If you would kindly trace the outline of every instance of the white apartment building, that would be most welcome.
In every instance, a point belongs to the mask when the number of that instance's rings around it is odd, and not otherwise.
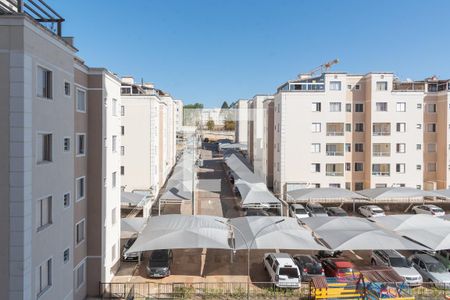
[[[241,99],[237,101],[233,107],[234,111],[235,119],[235,142],[247,145],[248,141],[248,100]]]
[[[183,104],[182,100],[174,100],[175,110],[175,129],[176,133],[180,132],[182,131],[183,123]]]

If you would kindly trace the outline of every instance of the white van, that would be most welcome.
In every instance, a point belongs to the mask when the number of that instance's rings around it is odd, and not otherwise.
[[[286,253],[266,253],[263,260],[264,266],[266,270],[269,274],[272,282],[276,287],[285,288],[299,288],[301,280],[299,270],[297,266],[290,255]]]

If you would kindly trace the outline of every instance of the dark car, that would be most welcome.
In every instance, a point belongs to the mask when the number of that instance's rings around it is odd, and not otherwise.
[[[262,209],[261,209],[250,208],[245,211],[245,216],[269,216],[269,213],[266,211]]]
[[[125,244],[122,253],[122,260],[125,261],[138,261],[139,259],[139,253],[133,253],[125,254],[128,249],[133,245],[136,240],[136,238],[130,238]]]
[[[322,267],[321,263],[314,257],[310,255],[296,255],[292,258],[298,267],[300,271],[302,280],[303,279],[308,280],[315,276],[324,276],[324,270]]]
[[[172,250],[164,249],[162,250],[155,250],[152,252],[148,262],[147,269],[147,273],[149,277],[154,278],[161,278],[166,277],[170,275],[170,270],[173,260],[173,255]]]
[[[343,209],[340,207],[327,207],[326,209],[328,216],[348,216],[347,212]]]

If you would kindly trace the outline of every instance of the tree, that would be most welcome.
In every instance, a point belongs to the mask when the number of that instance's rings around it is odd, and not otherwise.
[[[213,120],[211,119],[209,119],[206,124],[208,130],[214,130],[215,126],[215,124]]]
[[[184,105],[184,109],[203,109],[204,107],[205,106],[201,103],[197,103],[197,102],[193,104],[188,104]]]
[[[226,102],[228,101],[224,101],[221,107],[221,109],[228,109],[229,107],[228,103]]]
[[[231,120],[228,120],[224,121],[224,129],[227,131],[234,131],[235,129],[235,121]]]

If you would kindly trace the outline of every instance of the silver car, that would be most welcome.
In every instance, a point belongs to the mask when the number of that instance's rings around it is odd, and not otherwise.
[[[444,265],[431,255],[422,253],[412,255],[409,259],[412,263],[415,269],[420,273],[423,278],[424,282],[431,282],[438,288],[446,288],[450,287],[450,274]]]
[[[371,264],[374,265],[387,266],[392,268],[397,274],[403,278],[408,285],[413,287],[422,285],[423,279],[420,274],[404,256],[398,252],[394,250],[373,250],[371,257]]]

